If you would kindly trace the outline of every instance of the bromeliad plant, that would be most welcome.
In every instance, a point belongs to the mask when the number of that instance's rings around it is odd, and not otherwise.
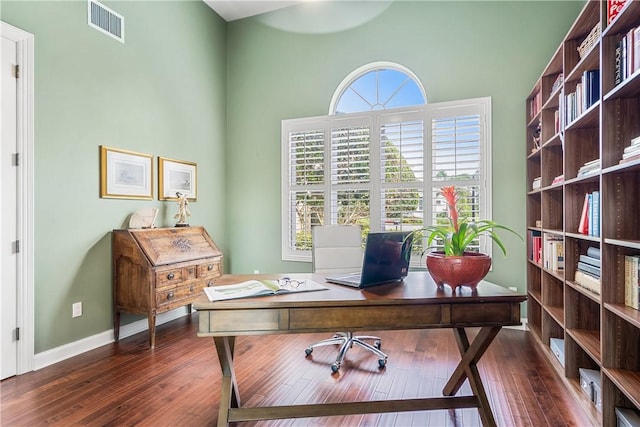
[[[448,210],[447,224],[443,225],[434,225],[425,227],[415,232],[428,236],[427,247],[433,247],[434,240],[438,240],[442,242],[445,256],[463,256],[468,246],[482,235],[487,235],[499,246],[506,257],[506,249],[500,237],[495,230],[499,229],[506,230],[513,233],[522,239],[520,235],[513,230],[505,226],[500,225],[493,221],[489,220],[482,220],[474,221],[469,218],[460,218],[458,210],[458,204],[459,194],[455,186],[442,187],[441,192],[446,202]]]

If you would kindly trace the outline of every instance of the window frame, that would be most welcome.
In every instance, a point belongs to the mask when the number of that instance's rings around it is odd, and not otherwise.
[[[350,188],[368,188],[370,192],[370,223],[371,231],[381,231],[381,200],[380,196],[383,185],[380,179],[380,127],[390,122],[389,118],[394,116],[403,120],[407,117],[423,117],[423,166],[424,224],[432,224],[432,203],[427,204],[426,195],[433,194],[433,189],[446,185],[470,185],[467,180],[452,180],[434,182],[432,175],[432,135],[431,128],[433,119],[475,114],[479,114],[480,133],[479,137],[480,153],[480,173],[478,185],[480,189],[479,215],[483,219],[492,219],[492,168],[491,155],[492,139],[491,96],[470,99],[427,104],[419,106],[336,115],[319,116],[296,119],[283,120],[281,124],[281,159],[282,163],[281,190],[281,225],[282,261],[311,262],[311,251],[293,249],[289,238],[291,231],[295,232],[292,226],[289,199],[291,190],[308,188],[290,184],[290,166],[291,157],[289,136],[293,132],[322,129],[324,133],[324,184],[315,184],[313,188],[322,190],[325,196],[324,217],[331,218],[331,207],[329,201],[336,184],[331,182],[331,131],[338,124],[365,123],[370,125],[370,181],[366,184],[356,184]],[[492,241],[484,236],[480,239],[480,251],[492,255]],[[412,266],[424,266],[423,262],[412,257]]]
[[[387,61],[379,61],[367,64],[355,70],[348,75],[337,88],[333,95],[329,105],[329,115],[343,115],[341,114],[337,114],[336,109],[341,99],[347,90],[355,82],[361,77],[373,71],[381,71],[387,69],[398,71],[406,75],[413,80],[420,90],[421,93],[424,100],[424,104],[428,103],[426,92],[419,78],[409,69],[399,64]],[[376,110],[379,111],[390,111],[396,109],[388,109],[386,110]],[[349,114],[359,114],[357,113],[346,113]],[[400,109],[405,107],[400,107]]]

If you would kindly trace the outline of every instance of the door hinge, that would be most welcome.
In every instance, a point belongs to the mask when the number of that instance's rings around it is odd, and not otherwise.
[[[15,65],[15,77],[16,79],[20,78],[20,65],[18,64],[19,65]]]
[[[15,329],[15,340],[18,341],[20,340],[20,329],[19,327]]]
[[[19,153],[14,153],[13,156],[13,166],[19,166],[19,162],[20,158],[19,157]]]
[[[13,253],[17,254],[18,253],[20,252],[20,242],[21,241],[17,240],[13,242]]]

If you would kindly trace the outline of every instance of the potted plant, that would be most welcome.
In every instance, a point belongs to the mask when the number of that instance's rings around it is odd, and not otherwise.
[[[490,220],[481,220],[475,221],[466,217],[461,217],[458,211],[458,202],[459,194],[455,186],[442,187],[441,192],[446,202],[448,215],[446,224],[426,226],[411,233],[427,237],[426,266],[439,288],[446,283],[454,289],[460,286],[467,286],[474,288],[487,274],[491,266],[491,259],[488,255],[467,250],[469,245],[483,235],[490,237],[506,256],[506,249],[496,230],[506,230],[522,238],[519,234],[507,227]],[[443,250],[427,251],[434,247],[434,241],[438,241]]]

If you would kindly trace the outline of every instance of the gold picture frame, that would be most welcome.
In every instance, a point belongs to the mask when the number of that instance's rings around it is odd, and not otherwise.
[[[159,200],[177,200],[177,192],[186,195],[188,200],[193,201],[197,201],[197,164],[193,162],[177,160],[163,157],[158,157],[158,188]]]
[[[107,198],[135,199],[146,200],[153,200],[154,196],[153,189],[153,155],[103,146],[100,146],[100,198]]]

